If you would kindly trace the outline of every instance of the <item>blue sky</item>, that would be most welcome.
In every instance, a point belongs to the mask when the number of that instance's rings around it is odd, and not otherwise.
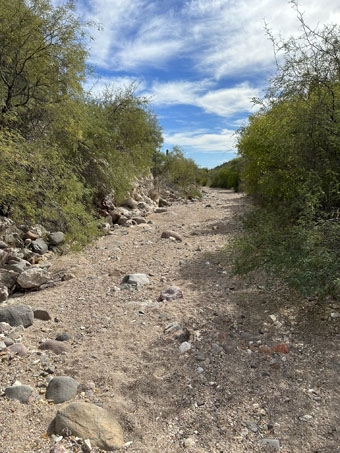
[[[274,70],[273,50],[264,30],[264,20],[276,35],[288,36],[297,33],[296,14],[287,0],[77,0],[76,5],[78,14],[85,20],[91,20],[100,25],[100,29],[93,27],[91,31],[94,40],[90,42],[91,54],[88,62],[94,69],[94,74],[85,87],[98,96],[106,84],[120,88],[136,82],[138,86],[138,94],[147,97],[163,128],[164,149],[177,145],[201,166],[211,168],[236,156],[234,131],[246,121],[249,114],[255,110],[250,99],[261,95],[266,85],[266,80]],[[307,23],[312,26],[329,22],[340,23],[340,0],[299,0],[300,10],[304,11]],[[54,0],[55,4],[65,3],[63,0]]]

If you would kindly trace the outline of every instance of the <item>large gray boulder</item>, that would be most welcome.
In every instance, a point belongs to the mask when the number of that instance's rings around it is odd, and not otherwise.
[[[89,439],[92,445],[106,451],[113,451],[122,448],[124,444],[123,433],[122,429],[118,422],[110,412],[100,407],[90,403],[79,402],[69,404],[58,411],[54,420],[52,428],[55,434],[62,434],[66,430],[72,433],[72,435],[85,439]]]
[[[31,242],[31,244],[32,250],[40,255],[41,255],[45,254],[48,250],[48,244],[41,238],[39,238]]]
[[[49,281],[49,276],[48,272],[44,269],[38,268],[29,268],[20,274],[17,281],[20,286],[25,289],[30,289],[37,288]]]
[[[34,320],[34,315],[31,307],[23,305],[16,305],[18,306],[12,305],[14,306],[8,306],[0,309],[0,322],[7,323],[13,327],[19,326],[21,325],[26,328],[32,325]]]
[[[49,235],[49,241],[51,245],[56,246],[61,245],[65,240],[65,235],[63,232],[57,231],[59,232],[54,232]]]
[[[23,271],[27,269],[31,266],[29,262],[23,259],[18,259],[16,260],[9,260],[6,265],[3,266],[4,269],[13,271],[19,274],[23,272]]]
[[[50,381],[46,391],[46,399],[51,400],[56,404],[59,404],[70,400],[76,395],[79,384],[76,380],[70,377],[66,376],[56,376]]]

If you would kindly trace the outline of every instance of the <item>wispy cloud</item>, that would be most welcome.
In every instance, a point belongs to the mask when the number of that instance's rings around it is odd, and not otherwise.
[[[189,131],[174,133],[164,134],[164,140],[165,146],[173,146],[177,145],[194,150],[199,153],[216,152],[220,152],[224,153],[229,152],[233,152],[235,148],[236,137],[235,136],[235,131],[226,129],[213,133],[203,130]]]
[[[176,104],[191,105],[202,108],[205,112],[216,114],[223,117],[228,117],[238,112],[249,112],[253,110],[252,98],[260,96],[261,92],[259,88],[252,87],[248,82],[242,83],[230,88],[218,89],[211,89],[215,84],[210,80],[204,80],[200,82],[176,81],[162,84],[155,82],[149,94],[154,105],[172,105]]]
[[[242,71],[257,72],[271,66],[273,62],[271,45],[264,32],[264,19],[275,31],[288,35],[297,31],[296,14],[285,0],[278,5],[277,0],[248,0],[244,2],[225,0],[191,0],[184,2],[169,2],[145,0],[93,0],[89,2],[80,0],[78,4],[83,17],[94,21],[102,26],[102,30],[92,30],[95,39],[92,45],[91,62],[100,67],[115,70],[129,70],[144,67],[163,67],[176,57],[186,58],[192,61],[196,68],[210,77],[219,78]],[[340,11],[336,0],[324,0],[322,6],[318,0],[300,0],[301,10],[306,10],[306,20],[313,24],[340,21]]]

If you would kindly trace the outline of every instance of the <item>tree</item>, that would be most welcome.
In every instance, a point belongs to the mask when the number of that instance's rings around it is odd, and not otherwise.
[[[74,15],[72,2],[68,2],[65,6],[54,8],[49,0],[0,0],[0,125],[4,125],[8,119],[19,114],[23,117],[30,114],[38,115],[40,108],[44,110],[47,105],[60,103],[64,100],[77,95],[82,91],[81,84],[85,75],[85,58],[87,53],[84,44],[84,27]]]
[[[291,1],[296,10],[301,32],[300,37],[277,41],[269,31],[272,40],[277,62],[277,72],[270,82],[259,112],[250,117],[249,125],[239,131],[238,149],[243,162],[242,176],[247,192],[253,196],[258,206],[245,222],[247,233],[240,242],[236,268],[248,271],[260,266],[265,268],[271,273],[284,277],[294,286],[306,294],[339,295],[340,249],[338,240],[340,228],[339,219],[340,199],[340,28],[335,25],[327,25],[313,29],[306,24],[296,1]]]

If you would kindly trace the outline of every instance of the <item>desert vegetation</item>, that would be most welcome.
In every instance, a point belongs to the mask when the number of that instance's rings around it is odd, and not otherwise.
[[[266,94],[262,100],[258,100],[260,111],[249,118],[249,124],[239,131],[238,148],[242,166],[241,176],[243,188],[255,202],[255,207],[244,219],[245,230],[237,242],[235,248],[235,271],[244,274],[263,267],[270,274],[282,277],[302,293],[309,296],[338,296],[340,287],[339,273],[340,257],[339,237],[340,229],[339,217],[340,201],[340,137],[339,133],[340,119],[340,54],[339,27],[334,25],[311,29],[305,21],[294,2],[301,31],[300,37],[279,41],[268,31],[273,44],[277,61],[277,72],[268,85]]]

